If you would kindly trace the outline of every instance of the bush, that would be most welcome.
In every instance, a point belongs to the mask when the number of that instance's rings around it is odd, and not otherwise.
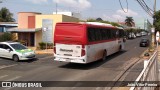
[[[40,49],[44,50],[42,49],[46,49],[46,43],[45,42],[41,42],[39,43]],[[47,49],[53,49],[53,43],[47,43]]]
[[[47,48],[49,49],[53,49],[53,43],[47,43]]]
[[[42,50],[45,49],[46,44],[44,42],[40,42],[39,45],[41,50],[42,48]]]
[[[7,32],[3,33],[5,34],[0,35],[0,42],[8,41],[12,41],[12,34]]]

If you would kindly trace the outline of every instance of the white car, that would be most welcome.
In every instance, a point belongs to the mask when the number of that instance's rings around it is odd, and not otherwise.
[[[13,61],[26,60],[35,58],[35,52],[33,50],[29,49],[25,46],[17,42],[0,42],[0,57],[9,58],[15,60]]]

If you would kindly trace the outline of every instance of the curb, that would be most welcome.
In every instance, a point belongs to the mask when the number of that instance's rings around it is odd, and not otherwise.
[[[36,54],[55,54],[53,52],[41,51],[35,51]]]
[[[150,48],[148,48],[139,56],[140,58],[144,57],[144,55],[148,50]]]

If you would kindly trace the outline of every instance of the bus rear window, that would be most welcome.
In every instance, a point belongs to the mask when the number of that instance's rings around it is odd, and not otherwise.
[[[77,36],[82,36],[84,33],[84,31],[83,28],[84,30],[83,25],[81,25],[77,24],[79,25],[75,24],[76,25],[72,24],[72,25],[67,24],[63,24],[61,25],[57,25],[56,28],[55,35],[62,36],[70,36],[68,37]]]

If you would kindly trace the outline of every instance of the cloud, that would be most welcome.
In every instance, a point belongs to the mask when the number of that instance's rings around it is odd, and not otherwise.
[[[59,8],[58,7],[57,12],[70,12],[70,10]]]
[[[123,21],[125,18],[123,16],[119,15],[115,15],[117,14],[111,16],[116,20]]]
[[[123,22],[125,20],[126,16],[131,16],[132,17],[139,16],[138,13],[130,9],[129,8],[127,13],[126,14],[123,10],[119,9],[121,10],[117,10],[114,14],[109,15],[103,14],[102,16],[104,20],[113,21],[122,21]],[[126,11],[127,11],[127,9],[123,9]]]
[[[121,16],[122,15],[114,14],[109,16],[105,14],[103,14],[102,17],[103,20],[112,21],[124,21],[125,17]]]
[[[45,3],[49,0],[27,0],[25,1],[31,2],[35,4]]]
[[[87,0],[53,0],[53,2],[64,5],[64,6],[71,7],[81,10],[83,10],[91,7],[91,3]]]
[[[103,20],[110,20],[111,18],[111,17],[105,14],[103,14],[102,17]]]
[[[122,10],[117,10],[116,13],[121,15],[128,16],[137,16],[138,14],[138,13],[129,9],[128,8],[128,12],[126,13]],[[127,11],[127,9],[123,9],[126,11]]]

